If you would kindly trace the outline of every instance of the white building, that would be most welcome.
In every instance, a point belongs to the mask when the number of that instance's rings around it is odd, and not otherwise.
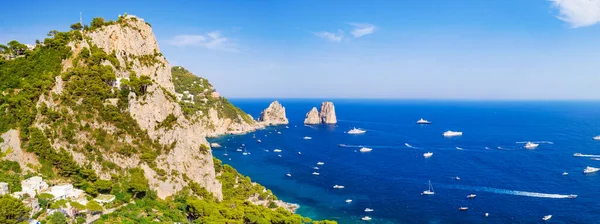
[[[22,188],[22,192],[25,193],[29,194],[29,196],[34,197],[40,192],[45,191],[48,187],[48,186],[46,182],[44,182],[42,178],[38,176],[34,176],[21,182]]]
[[[9,191],[9,187],[8,183],[4,182],[0,182],[0,195],[8,194],[10,193]]]
[[[77,189],[74,188],[72,184],[64,184],[66,185],[52,186],[49,193],[53,195],[54,196],[54,200],[60,200],[69,198],[74,199],[78,198],[83,194],[83,190]]]

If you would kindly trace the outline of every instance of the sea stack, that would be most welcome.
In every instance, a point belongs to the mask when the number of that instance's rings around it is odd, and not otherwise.
[[[336,124],[337,122],[335,110],[334,106],[332,102],[322,102],[319,115],[321,120],[321,123],[326,124]]]
[[[274,101],[269,105],[270,106],[263,111],[262,111],[258,119],[258,121],[263,123],[266,125],[274,125],[289,124],[288,120],[286,116],[285,109],[278,101]]]
[[[306,117],[304,123],[307,124],[311,125],[320,124],[336,124],[337,122],[334,106],[332,102],[322,102],[320,109],[320,111],[317,111],[316,107],[313,107],[306,115]]]
[[[316,107],[313,107],[306,115],[306,117],[304,121],[304,124],[320,124],[321,122],[321,120],[319,116],[319,113]]]

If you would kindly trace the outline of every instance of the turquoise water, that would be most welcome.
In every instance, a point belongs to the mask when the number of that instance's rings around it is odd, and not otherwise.
[[[372,217],[371,223],[542,223],[542,216],[553,214],[548,223],[600,223],[600,175],[581,173],[586,166],[600,167],[600,162],[586,157],[573,157],[575,152],[600,155],[600,141],[593,141],[592,137],[600,134],[600,102],[499,102],[348,100],[335,100],[338,125],[306,126],[302,124],[306,111],[320,104],[320,100],[281,100],[290,121],[290,125],[272,127],[246,135],[222,137],[210,140],[226,147],[214,149],[213,155],[271,190],[281,199],[302,205],[298,213],[312,218],[337,220],[341,223],[368,223],[359,219],[366,215]],[[236,105],[255,117],[269,104],[270,100],[230,100]],[[441,133],[448,130],[462,131],[465,135],[446,139]],[[435,196],[422,196],[430,179],[435,190]],[[354,127],[365,129],[367,133],[360,135],[349,135],[344,133]],[[524,141],[539,142],[539,146],[532,150],[524,149]],[[422,117],[431,121],[432,125],[415,125],[416,120]],[[235,150],[243,144],[250,155],[245,156]],[[358,153],[359,146],[371,147],[373,151],[366,153]],[[427,159],[423,157],[423,152],[434,152],[433,156]],[[468,194],[477,194],[475,199],[466,199]],[[462,206],[470,207],[468,211],[457,211]],[[332,189],[336,185],[344,185],[345,189]],[[574,199],[566,198],[570,194],[579,195]],[[373,212],[365,213],[364,208],[373,208]],[[314,170],[320,160],[325,164]],[[311,136],[312,140],[304,140],[303,136]],[[282,153],[274,153],[273,149],[281,149]],[[352,203],[346,203],[345,199],[352,199]],[[227,148],[229,156],[223,155]],[[316,171],[320,176],[311,175]]]

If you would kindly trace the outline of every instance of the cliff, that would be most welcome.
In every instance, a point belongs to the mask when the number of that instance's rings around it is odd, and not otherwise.
[[[322,102],[320,107],[320,111],[317,111],[316,107],[313,107],[306,115],[304,122],[306,124],[314,125],[317,124],[336,124],[337,122],[336,114],[335,112],[335,108],[332,102]]]
[[[289,124],[288,120],[286,116],[285,109],[278,101],[273,101],[266,109],[262,111],[259,117],[258,121],[264,124],[265,125],[274,125]]]
[[[316,124],[320,124],[321,122],[321,120],[319,116],[319,113],[316,107],[313,107],[306,115],[306,117],[304,121],[304,124],[310,124],[312,125]]]

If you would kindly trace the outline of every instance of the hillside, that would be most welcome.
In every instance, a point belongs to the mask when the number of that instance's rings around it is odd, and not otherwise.
[[[118,209],[113,213],[101,217],[102,222],[186,222],[193,220],[203,223],[306,223],[310,220],[291,213],[270,191],[237,173],[232,167],[222,164],[214,158],[205,137],[249,132],[264,126],[219,95],[206,79],[199,78],[180,67],[171,67],[160,51],[150,24],[137,17],[125,15],[112,22],[96,17],[89,25],[73,24],[68,32],[50,31],[47,38],[30,51],[15,41],[6,48],[0,47],[1,54],[9,56],[0,57],[0,131],[1,134],[0,181],[8,183],[9,193],[31,206],[32,198],[43,207],[32,216],[39,219],[53,219],[59,213],[49,214],[54,210],[77,211],[75,215],[68,215],[71,223],[80,218],[89,219],[111,208]],[[84,192],[83,202],[68,198],[53,198],[37,190],[27,194],[22,181],[38,175],[51,186],[71,186]],[[92,199],[100,195],[113,195],[115,200],[98,207]],[[247,200],[253,196],[268,202],[266,207],[255,205]],[[30,215],[20,215],[12,219],[22,219]],[[0,200],[12,200],[3,196]]]

